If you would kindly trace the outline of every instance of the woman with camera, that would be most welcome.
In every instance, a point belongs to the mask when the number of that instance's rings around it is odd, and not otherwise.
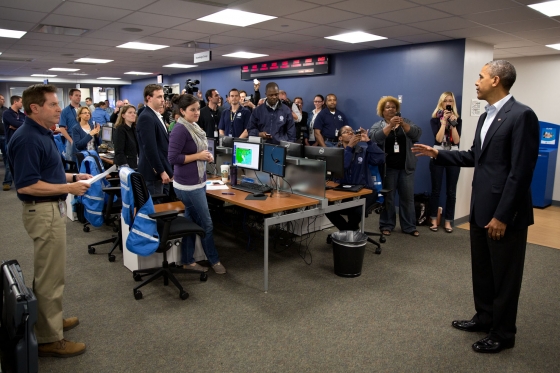
[[[391,190],[385,197],[385,207],[380,217],[380,229],[383,235],[389,236],[396,226],[395,191],[399,193],[399,219],[402,232],[418,237],[419,233],[416,228],[416,216],[414,204],[414,176],[417,160],[411,150],[413,144],[419,140],[422,132],[420,128],[409,120],[400,116],[400,103],[395,97],[387,96],[381,98],[377,106],[377,114],[383,119],[373,125],[369,132],[369,136],[383,149],[386,155],[385,170],[383,178],[384,188]]]
[[[443,92],[440,97],[431,119],[430,124],[435,137],[433,148],[440,150],[459,150],[459,146],[462,122],[458,114],[454,94],[451,92]],[[440,195],[444,171],[446,175],[446,199],[444,216],[445,220],[444,228],[447,233],[453,233],[454,214],[456,199],[456,191],[457,183],[460,171],[460,167],[456,166],[445,166],[435,165],[431,158],[429,168],[430,166],[432,189],[430,199],[430,215],[431,223],[430,230],[434,232],[438,231],[438,214]]]

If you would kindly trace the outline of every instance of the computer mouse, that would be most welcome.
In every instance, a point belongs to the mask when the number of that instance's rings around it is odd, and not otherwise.
[[[256,197],[263,197],[265,196],[264,193],[253,193],[253,196]]]

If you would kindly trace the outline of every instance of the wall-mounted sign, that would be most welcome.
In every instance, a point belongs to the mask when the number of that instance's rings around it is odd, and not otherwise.
[[[195,64],[198,63],[211,61],[212,56],[212,52],[210,51],[206,51],[202,52],[196,53],[194,55],[194,62]]]
[[[306,57],[268,62],[249,64],[241,66],[241,80],[251,80],[257,78],[289,77],[311,75],[327,74],[330,72],[329,67],[329,56],[314,56],[310,57]]]

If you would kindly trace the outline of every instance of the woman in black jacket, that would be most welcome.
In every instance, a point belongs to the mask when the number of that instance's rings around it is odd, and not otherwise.
[[[136,117],[136,110],[134,106],[130,105],[126,105],[121,108],[115,125],[114,140],[113,138],[115,155],[114,160],[114,164],[118,166],[127,166],[134,169],[138,168],[138,145],[135,127]]]

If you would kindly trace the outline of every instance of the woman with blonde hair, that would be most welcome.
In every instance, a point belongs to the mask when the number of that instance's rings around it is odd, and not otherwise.
[[[384,188],[392,191],[385,195],[385,207],[380,217],[380,229],[383,235],[390,235],[396,226],[395,193],[399,193],[399,220],[402,232],[418,237],[419,233],[416,227],[416,216],[414,204],[414,174],[418,158],[411,151],[413,144],[419,140],[422,132],[420,128],[411,121],[400,116],[400,103],[395,97],[387,96],[381,98],[377,106],[377,113],[382,119],[374,124],[369,132],[369,138],[373,139],[386,154],[385,173],[383,180]]]
[[[74,126],[72,129],[72,136],[73,142],[72,147],[73,151],[73,155],[81,151],[88,150],[93,150],[97,151],[98,146],[100,143],[100,138],[99,136],[100,128],[99,124],[94,125],[90,123],[91,113],[88,107],[79,107],[77,111],[77,120],[80,126]]]
[[[137,117],[135,107],[132,105],[124,105],[119,112],[117,120],[115,124],[114,135],[113,139],[115,155],[114,160],[114,164],[118,166],[127,166],[134,169],[138,168],[138,143],[136,135],[135,123]]]
[[[462,123],[457,110],[455,97],[452,92],[443,92],[440,96],[438,103],[432,114],[430,124],[435,137],[433,148],[440,150],[459,150],[459,146]],[[430,199],[430,215],[431,223],[430,230],[434,232],[438,231],[438,209],[440,205],[440,192],[442,184],[444,171],[446,175],[446,197],[444,218],[445,218],[444,228],[447,233],[453,233],[453,227],[456,198],[456,191],[457,183],[460,171],[460,167],[456,166],[445,166],[435,165],[431,158],[429,168],[430,166],[432,189]]]

